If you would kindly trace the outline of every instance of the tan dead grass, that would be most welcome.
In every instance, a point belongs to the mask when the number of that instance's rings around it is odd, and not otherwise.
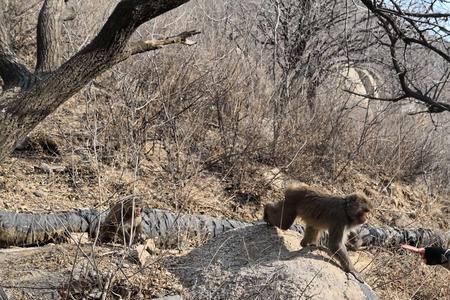
[[[166,253],[150,256],[142,268],[133,256],[131,251],[124,250],[123,247],[101,246],[82,245],[78,246],[73,244],[57,245],[51,244],[43,247],[0,252],[0,264],[2,268],[0,275],[0,281],[8,293],[16,299],[27,299],[30,294],[41,299],[52,299],[56,295],[63,295],[69,292],[76,298],[102,292],[102,286],[98,284],[108,278],[109,273],[112,278],[110,288],[117,293],[131,293],[132,299],[146,299],[173,294],[180,294],[183,289],[175,277],[160,266],[159,262]]]

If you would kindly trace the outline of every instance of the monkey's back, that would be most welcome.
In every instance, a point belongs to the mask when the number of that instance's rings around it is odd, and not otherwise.
[[[307,185],[302,183],[289,186],[285,193],[285,202],[288,207],[295,208],[297,216],[299,216],[306,223],[320,229],[326,229],[338,222],[346,218],[344,206],[344,199],[341,197],[332,196],[325,193],[316,188]]]

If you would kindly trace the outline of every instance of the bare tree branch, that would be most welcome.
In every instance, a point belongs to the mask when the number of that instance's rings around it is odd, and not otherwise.
[[[190,37],[196,35],[200,33],[199,31],[186,31],[174,36],[161,39],[155,39],[135,42],[128,46],[128,48],[123,54],[123,59],[127,59],[129,56],[149,51],[161,49],[164,46],[174,44],[194,45],[197,42],[187,39]]]
[[[372,100],[382,101],[391,102],[397,102],[409,98],[405,95],[400,95],[402,96],[387,98],[389,97],[378,97],[366,94],[359,93],[351,90],[349,89],[343,89],[344,91],[353,95],[354,95],[366,98]]]
[[[410,12],[399,9],[399,6],[394,2],[393,2],[397,9],[397,10],[390,9],[386,8],[380,8],[379,11],[391,14],[398,16],[407,16],[421,18],[441,18],[446,19],[450,17],[450,14],[446,13],[434,13],[436,12],[430,13],[424,13]]]
[[[446,111],[450,111],[450,104],[437,100],[440,93],[434,92],[433,97],[429,96],[431,90],[424,91],[416,87],[408,77],[408,68],[400,64],[401,59],[397,52],[400,47],[399,42],[403,43],[405,49],[409,46],[414,44],[429,50],[444,59],[445,61],[450,62],[450,56],[448,49],[434,44],[431,37],[424,32],[423,25],[426,24],[432,27],[442,28],[442,26],[436,22],[429,21],[433,18],[436,19],[445,19],[449,17],[449,14],[429,12],[424,13],[408,12],[403,11],[400,5],[395,1],[390,1],[394,8],[383,7],[384,2],[376,4],[370,0],[361,0],[371,13],[376,16],[381,27],[387,35],[389,43],[380,42],[381,45],[388,47],[392,65],[396,73],[403,95],[392,99],[393,102],[408,98],[415,99],[427,106],[427,113],[440,113]],[[411,17],[426,19],[419,22]],[[438,84],[433,89],[438,90]]]

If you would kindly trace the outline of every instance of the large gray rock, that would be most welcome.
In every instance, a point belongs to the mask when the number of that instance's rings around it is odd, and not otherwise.
[[[188,293],[187,298],[204,299],[325,299],[338,299],[373,300],[378,299],[369,286],[358,282],[352,275],[348,275],[341,270],[336,263],[329,261],[329,257],[323,252],[316,250],[312,252],[305,249],[299,251],[300,235],[293,231],[282,232],[266,225],[258,225],[233,230],[220,235],[183,257],[171,258],[166,261],[166,265],[171,272],[177,275]]]

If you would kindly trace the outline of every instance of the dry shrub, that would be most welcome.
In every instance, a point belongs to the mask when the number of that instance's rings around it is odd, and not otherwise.
[[[445,283],[448,281],[448,271],[440,266],[428,266],[421,262],[417,255],[391,252],[381,250],[376,252],[372,267],[367,273],[366,279],[371,286],[380,298],[388,300],[393,299],[435,300],[440,299],[445,299],[450,293],[449,285]]]

